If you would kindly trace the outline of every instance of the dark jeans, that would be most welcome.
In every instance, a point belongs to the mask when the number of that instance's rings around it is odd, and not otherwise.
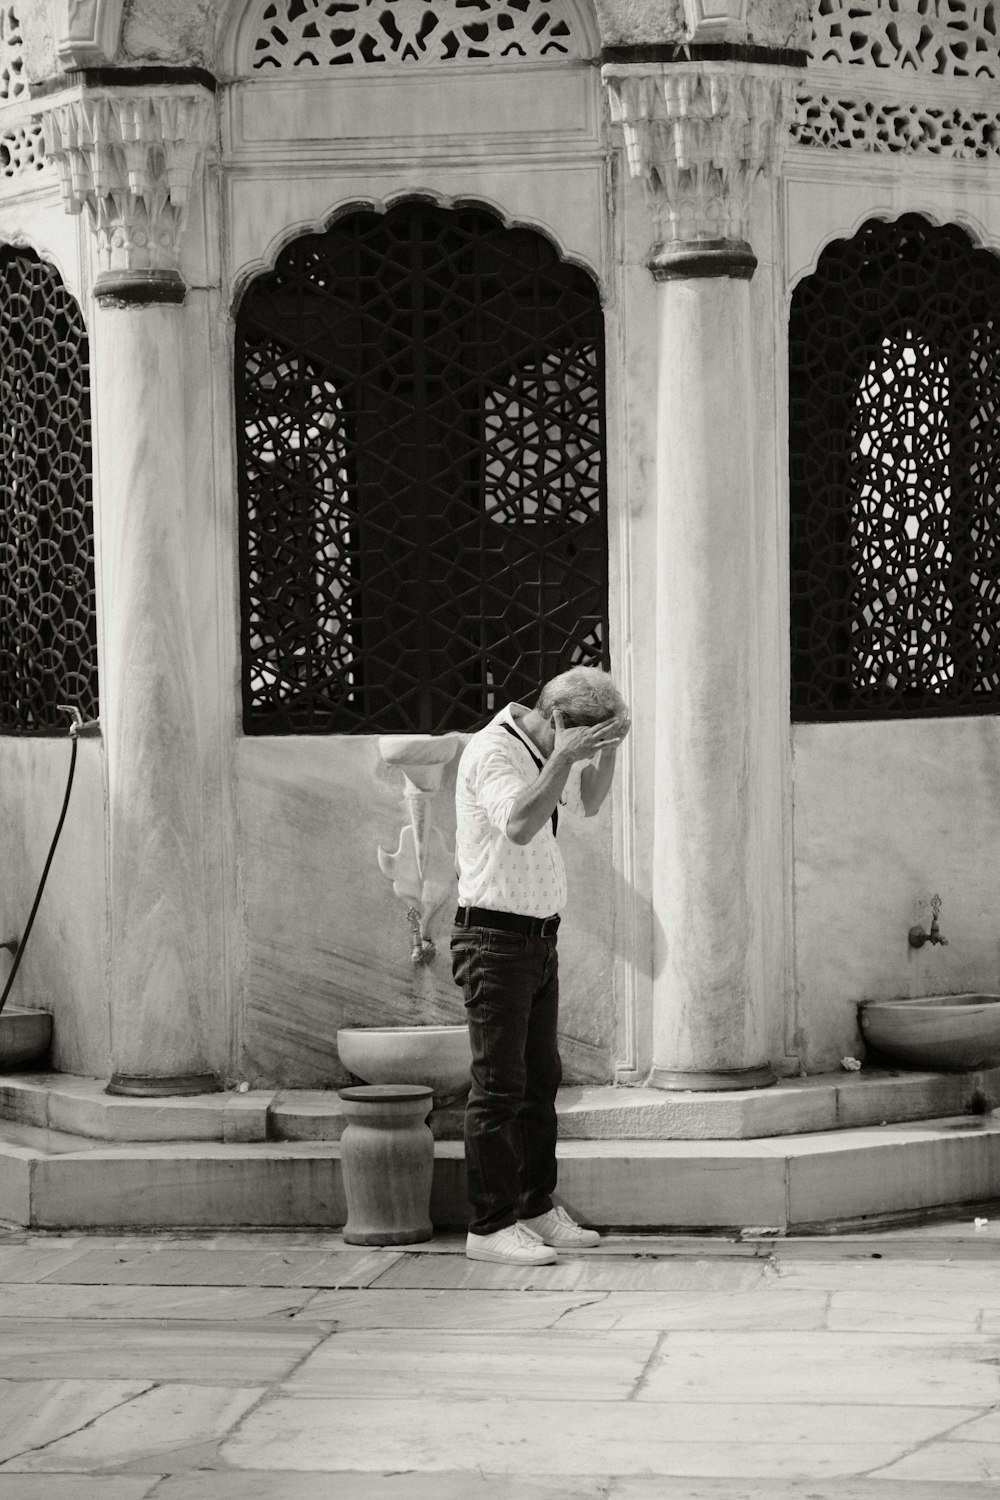
[[[465,1116],[465,1153],[469,1195],[474,1215],[469,1227],[472,1233],[487,1234],[549,1210],[556,1181],[556,1094],[562,1075],[557,1043],[558,997],[558,962],[556,940],[478,927],[454,929],[451,941],[453,974],[464,994],[472,1051],[472,1083]]]

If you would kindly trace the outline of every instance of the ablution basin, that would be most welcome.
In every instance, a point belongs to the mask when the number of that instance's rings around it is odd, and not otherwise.
[[[13,1006],[7,1006],[0,1014],[0,1070],[37,1063],[45,1057],[51,1045],[53,1018],[50,1012]]]
[[[418,1084],[432,1088],[436,1100],[454,1098],[466,1093],[470,1085],[471,1051],[467,1026],[462,1025],[360,1026],[343,1028],[337,1031],[337,1048],[342,1064],[351,1074],[369,1084]]]
[[[887,1057],[906,1065],[930,1070],[967,1071],[1000,1065],[1000,994],[962,993],[917,998],[863,1001],[859,1007],[860,1027],[866,1043]]]

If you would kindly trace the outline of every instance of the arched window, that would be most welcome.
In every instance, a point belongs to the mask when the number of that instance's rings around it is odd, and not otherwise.
[[[20,735],[63,732],[69,721],[58,705],[79,706],[84,718],[97,717],[98,697],[92,508],[88,342],[80,310],[53,269],[30,252],[0,246],[0,684],[0,733]]]
[[[530,697],[545,678],[574,663],[601,664],[606,658],[607,624],[603,320],[597,288],[586,272],[560,261],[550,243],[534,231],[507,228],[481,207],[448,210],[412,199],[384,214],[358,211],[288,246],[273,271],[251,284],[238,310],[236,345],[237,426],[240,470],[244,730],[250,733],[440,732],[473,728],[509,698]]]
[[[1000,262],[955,227],[936,228],[914,214],[892,223],[869,222],[853,239],[832,244],[793,295],[790,328],[790,400],[792,717],[799,721],[997,712],[1000,708],[1000,447],[997,442],[997,413],[1000,408]]]

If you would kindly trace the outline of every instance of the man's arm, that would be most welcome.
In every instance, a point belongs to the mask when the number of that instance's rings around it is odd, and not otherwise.
[[[517,797],[512,807],[506,826],[506,836],[513,843],[523,845],[529,843],[550,819],[560,800],[572,765],[578,761],[591,759],[600,753],[602,760],[609,749],[613,758],[607,774],[609,786],[614,767],[614,749],[628,730],[621,728],[621,720],[612,720],[601,724],[568,729],[564,727],[561,714],[557,709],[552,717],[555,736],[553,749],[537,780]],[[607,786],[593,809],[595,813],[607,791]],[[590,816],[586,795],[582,793],[585,807]]]
[[[616,753],[618,746],[624,739],[630,727],[630,721],[627,715],[623,715],[601,727],[608,731],[613,731],[617,737],[605,746],[599,753],[596,763],[585,766],[581,774],[580,783],[581,798],[586,816],[591,818],[598,812],[610,789],[616,764]]]

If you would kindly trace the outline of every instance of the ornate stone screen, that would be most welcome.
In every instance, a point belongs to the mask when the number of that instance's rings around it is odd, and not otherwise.
[[[814,0],[810,68],[799,94],[791,134],[800,145],[895,154],[922,154],[957,159],[990,158],[1000,149],[1000,108],[997,101],[997,83],[1000,78],[1000,18],[995,0]]]
[[[869,222],[853,239],[832,244],[793,295],[790,329],[791,637],[793,719],[810,720],[996,712],[1000,706],[1000,449],[996,419],[1000,404],[1000,262],[955,227],[936,228],[912,214],[893,223]]]
[[[81,313],[53,270],[29,252],[0,247],[0,684],[0,732],[14,735],[64,731],[69,720],[58,704],[78,705],[85,719],[98,715],[98,699],[92,515],[88,343]]]
[[[30,100],[25,65],[23,36],[17,8],[0,0],[0,195],[16,190],[45,169],[41,124],[30,117]]]
[[[556,0],[267,0],[249,47],[248,61],[251,72],[263,73],[286,68],[309,70],[382,63],[463,62],[502,58],[513,60],[577,55],[576,39]]]
[[[240,462],[244,728],[251,733],[440,732],[473,728],[509,698],[531,697],[545,678],[574,663],[602,664],[607,636],[603,319],[597,287],[584,271],[561,262],[547,240],[530,230],[506,229],[485,209],[448,210],[410,200],[385,214],[361,211],[292,244],[243,297],[236,320],[237,424]]]

